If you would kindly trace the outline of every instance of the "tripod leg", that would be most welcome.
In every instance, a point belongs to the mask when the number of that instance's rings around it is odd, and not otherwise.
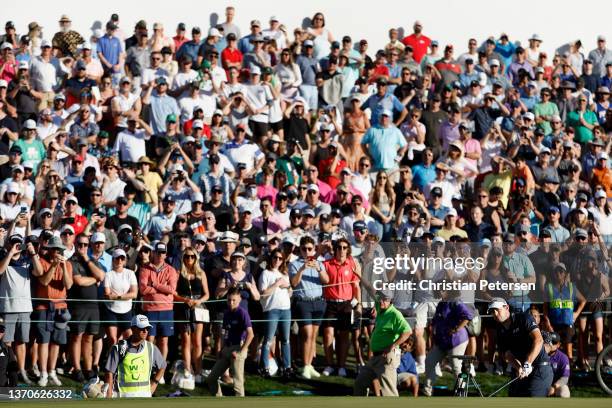
[[[480,395],[480,397],[484,397],[484,396],[478,383],[476,382],[475,377],[471,376],[470,375],[471,381],[472,379],[473,384],[478,391]]]

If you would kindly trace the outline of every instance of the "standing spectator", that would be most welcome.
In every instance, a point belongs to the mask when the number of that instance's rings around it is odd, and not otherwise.
[[[75,300],[68,305],[72,319],[78,322],[70,325],[70,350],[71,358],[74,369],[73,376],[76,381],[82,383],[90,379],[93,374],[92,370],[93,354],[93,339],[100,329],[100,317],[98,304],[94,301],[98,300],[98,286],[105,278],[105,274],[100,264],[88,254],[89,240],[83,233],[77,237],[75,254],[70,258],[72,266],[74,283],[70,291],[70,298]],[[81,370],[81,359],[83,363],[83,370]]]
[[[67,328],[70,317],[65,299],[67,298],[67,292],[73,285],[72,264],[63,256],[66,249],[58,237],[52,236],[45,246],[46,252],[40,261],[44,273],[39,276],[34,286],[35,297],[45,299],[51,299],[50,303],[37,301],[31,319],[39,322],[35,324],[35,338],[38,343],[38,363],[41,374],[38,385],[44,388],[50,380],[54,386],[62,386],[56,372],[56,366],[61,345],[67,345]],[[54,322],[50,326],[47,321]]]
[[[111,21],[106,24],[106,34],[98,41],[97,48],[98,57],[102,63],[105,73],[112,74],[113,84],[117,84],[123,72],[123,66],[125,59],[125,53],[123,50],[120,39],[115,35],[118,27],[114,22]]]
[[[606,71],[606,67],[612,60],[612,50],[608,49],[606,43],[606,37],[600,34],[597,38],[597,47],[588,54],[588,58],[593,64],[593,73],[599,77],[604,76]]]
[[[52,42],[53,47],[59,49],[64,57],[75,57],[77,54],[77,49],[78,45],[83,44],[85,41],[81,35],[76,31],[71,29],[72,20],[65,14],[59,19],[60,29],[53,37]]]
[[[142,295],[143,300],[154,302],[146,303],[142,306],[143,310],[147,317],[154,321],[148,335],[148,341],[152,342],[157,339],[157,344],[165,361],[167,359],[168,351],[168,337],[174,336],[173,311],[173,297],[175,293],[178,279],[178,275],[175,269],[165,262],[167,254],[167,245],[163,242],[158,242],[153,249],[150,263],[141,268],[139,276],[139,291]]]
[[[312,364],[316,355],[316,340],[323,315],[325,311],[325,301],[322,296],[322,288],[321,275],[326,274],[324,266],[316,257],[316,249],[314,240],[310,236],[305,236],[300,239],[300,249],[301,257],[289,264],[289,273],[291,285],[295,292],[294,296],[295,300],[292,313],[293,317],[297,319],[301,334],[301,348],[304,365],[299,374],[306,379],[316,378],[320,377],[320,373],[315,370]]]
[[[2,252],[2,260],[0,264],[0,295],[3,299],[0,305],[0,313],[3,319],[2,325],[5,330],[4,337],[0,339],[3,343],[12,344],[12,349],[15,353],[20,377],[28,386],[33,384],[26,373],[26,349],[30,339],[30,315],[32,311],[31,294],[31,288],[33,281],[43,275],[43,268],[40,262],[40,258],[32,244],[28,242],[25,252],[22,248],[23,240],[22,235],[14,235],[9,237]]]
[[[406,46],[412,47],[414,60],[418,63],[420,63],[426,53],[428,48],[432,42],[431,39],[422,34],[423,24],[418,20],[413,23],[413,32],[411,35],[407,36],[402,39],[402,43]]]
[[[350,242],[345,238],[340,238],[334,242],[333,249],[334,253],[333,258],[324,262],[325,273],[321,273],[320,278],[325,287],[323,293],[327,306],[324,317],[323,343],[325,354],[326,366],[323,371],[323,376],[331,376],[334,372],[334,350],[336,354],[337,375],[341,377],[347,377],[346,366],[345,368],[349,344],[349,333],[353,312],[353,304],[356,304],[356,313],[361,311],[361,300],[358,277],[355,273],[355,262],[351,255],[351,249]]]
[[[199,255],[194,248],[188,247],[183,251],[176,291],[174,299],[185,303],[174,305],[175,319],[188,321],[184,323],[177,324],[177,330],[181,335],[181,342],[182,358],[185,363],[186,378],[190,378],[195,372],[195,383],[202,384],[202,337],[204,330],[204,322],[196,310],[204,310],[204,304],[209,298],[209,293],[206,275],[199,262]]]
[[[138,292],[138,283],[134,271],[125,268],[127,255],[124,250],[120,249],[113,250],[112,269],[106,272],[104,280],[104,298],[112,302],[105,302],[102,311],[102,317],[106,322],[104,325],[108,343],[113,346],[121,339],[126,340],[131,336],[130,323],[132,319],[132,300],[136,299]]]
[[[263,363],[263,377],[269,377],[269,355],[278,325],[279,329],[278,338],[281,344],[282,362],[282,375],[286,378],[292,377],[291,358],[291,353],[289,339],[291,320],[291,286],[287,269],[287,263],[281,249],[274,249],[268,257],[267,267],[260,276],[258,283],[265,320],[265,335],[261,352],[261,359]]]

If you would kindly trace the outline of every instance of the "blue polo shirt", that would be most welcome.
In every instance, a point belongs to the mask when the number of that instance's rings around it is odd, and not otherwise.
[[[202,42],[196,42],[191,40],[184,43],[179,49],[176,54],[176,59],[179,60],[185,55],[189,56],[194,64],[197,61],[198,51]]]
[[[322,297],[322,285],[320,280],[320,276],[316,269],[312,268],[306,268],[302,274],[301,282],[294,288],[293,296],[297,298],[303,297],[308,298],[313,298]],[[288,272],[290,277],[294,277],[306,262],[301,258],[289,264]],[[324,267],[320,261],[317,261],[319,268],[323,269]]]
[[[178,118],[180,114],[180,110],[177,104],[176,99],[168,95],[158,95],[157,91],[153,91],[153,94],[150,99],[151,114],[150,123],[153,129],[153,133],[156,134],[165,133],[166,129],[166,117],[171,114],[175,114]]]
[[[424,191],[425,186],[429,184],[435,180],[436,176],[435,167],[433,164],[426,166],[423,164],[419,164],[412,167],[413,179],[413,184],[417,186],[420,191]]]
[[[401,103],[397,97],[392,94],[388,93],[381,97],[377,94],[371,95],[364,103],[360,109],[364,110],[369,108],[371,112],[371,123],[373,127],[378,125],[380,116],[384,110],[390,110],[394,112],[402,112],[406,107]]]
[[[117,37],[110,36],[107,34],[100,38],[97,44],[97,51],[103,54],[104,58],[110,63],[114,65],[118,64],[120,55],[122,51],[121,42]]]
[[[385,170],[398,168],[398,164],[395,160],[399,149],[407,145],[405,138],[397,127],[393,126],[386,128],[372,126],[366,133],[363,138],[361,144],[369,146],[368,150],[373,161],[374,166],[374,170]]]
[[[242,54],[251,53],[254,48],[253,44],[251,42],[252,36],[254,35],[250,34],[246,36],[241,38],[238,42],[237,47]]]

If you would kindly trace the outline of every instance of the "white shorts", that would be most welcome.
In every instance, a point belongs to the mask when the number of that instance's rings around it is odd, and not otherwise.
[[[428,302],[423,302],[418,304],[415,309],[415,313],[416,319],[415,328],[419,329],[423,329],[427,326],[428,320],[434,316],[437,305],[438,302],[434,301],[430,301]]]

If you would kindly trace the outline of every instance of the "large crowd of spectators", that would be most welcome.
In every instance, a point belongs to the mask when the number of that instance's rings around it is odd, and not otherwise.
[[[6,329],[3,339],[15,352],[21,382],[60,385],[58,371],[82,381],[98,374],[110,346],[130,336],[130,320],[137,311],[151,319],[150,335],[166,360],[184,359],[186,373],[203,382],[202,355],[221,353],[227,332],[222,323],[228,292],[237,289],[255,335],[247,359],[261,375],[292,375],[295,367],[302,378],[351,375],[346,356],[353,352],[359,370],[371,355],[366,344],[375,319],[374,303],[354,274],[357,261],[370,279],[372,258],[384,255],[380,243],[397,242],[396,251],[410,253],[412,243],[430,254],[484,257],[486,267],[469,270],[462,280],[536,283],[538,295],[521,291],[497,293],[395,292],[393,302],[415,329],[410,348],[416,364],[402,358],[403,371],[427,372],[426,393],[430,393],[445,354],[477,354],[480,370],[503,373],[495,358],[495,334],[491,319],[478,320],[481,302],[503,295],[514,310],[531,310],[543,329],[554,332],[550,353],[565,353],[575,367],[588,369],[590,356],[602,349],[608,323],[610,246],[612,242],[612,174],[609,155],[612,144],[612,54],[603,35],[591,51],[579,40],[552,56],[538,49],[543,40],[536,34],[520,43],[503,34],[462,44],[442,44],[430,38],[419,20],[404,39],[392,28],[384,49],[368,49],[368,40],[342,36],[317,12],[307,26],[290,30],[272,15],[265,23],[253,18],[245,33],[233,21],[237,10],[227,7],[225,22],[213,27],[168,27],[143,20],[128,28],[114,13],[102,29],[80,34],[72,29],[70,17],[61,15],[59,32],[46,38],[36,21],[18,28],[9,20],[0,39],[0,228],[0,310]],[[458,279],[453,270],[418,270],[417,279]],[[409,272],[395,269],[385,274],[384,280],[415,279]],[[318,335],[325,353],[317,358]],[[404,375],[401,381],[414,386],[414,381]]]

